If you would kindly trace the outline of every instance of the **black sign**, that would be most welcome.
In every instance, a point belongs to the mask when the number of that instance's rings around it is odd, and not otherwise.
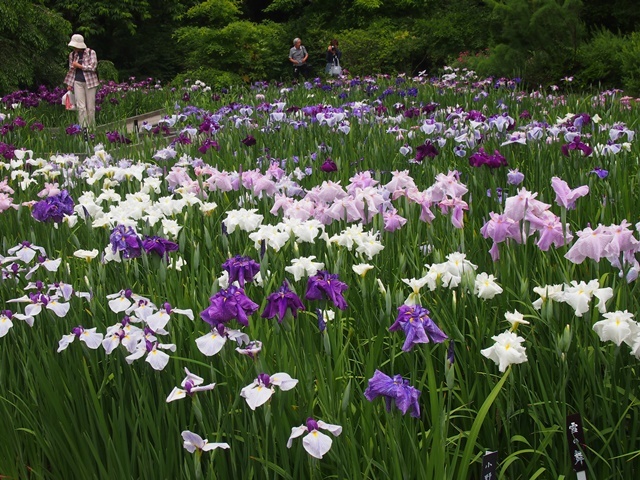
[[[498,451],[494,452],[488,452],[483,456],[482,463],[482,473],[481,480],[496,480],[497,476],[496,472],[498,461]]]
[[[573,414],[566,417],[567,438],[569,443],[569,450],[574,471],[578,472],[585,471],[587,466],[584,453],[586,446],[583,428],[580,414]]]

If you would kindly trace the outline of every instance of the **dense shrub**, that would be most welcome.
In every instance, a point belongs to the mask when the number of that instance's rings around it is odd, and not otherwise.
[[[620,87],[622,83],[622,72],[621,57],[624,41],[623,37],[614,34],[608,30],[602,29],[595,34],[588,43],[582,44],[578,51],[578,69],[576,73],[576,80],[578,86],[601,85],[605,88],[616,87]]]
[[[624,43],[620,57],[622,63],[623,85],[627,94],[640,96],[640,32],[635,32],[628,36]]]
[[[353,74],[368,74],[381,71],[390,73],[394,72],[411,70],[411,58],[418,50],[418,46],[415,41],[415,36],[406,29],[402,29],[388,21],[381,21],[370,26],[366,29],[352,29],[339,32],[340,45],[343,50],[343,65]]]
[[[106,60],[98,60],[98,75],[101,80],[119,82],[119,75],[118,71],[113,62]]]
[[[215,91],[216,91],[222,88],[227,88],[232,85],[237,85],[242,83],[242,79],[237,75],[230,72],[220,70],[210,67],[200,67],[202,68],[192,69],[175,77],[175,79],[171,82],[174,86],[179,87],[192,84],[198,80],[209,86]]]

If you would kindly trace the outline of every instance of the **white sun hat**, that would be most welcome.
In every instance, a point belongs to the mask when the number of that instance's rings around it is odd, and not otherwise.
[[[86,49],[87,47],[85,43],[84,44],[84,39],[82,35],[78,34],[74,34],[71,39],[71,40],[68,45],[69,46],[75,48],[82,49]]]

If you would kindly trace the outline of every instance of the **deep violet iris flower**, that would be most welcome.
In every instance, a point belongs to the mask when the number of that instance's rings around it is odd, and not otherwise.
[[[117,252],[121,252],[124,258],[134,258],[140,256],[143,248],[142,241],[132,227],[126,227],[123,225],[117,225],[112,231],[110,238],[110,243],[114,254]]]
[[[348,306],[342,294],[348,287],[344,282],[340,281],[337,274],[331,274],[324,270],[319,270],[316,275],[309,277],[307,285],[307,289],[305,299],[310,300],[321,300],[326,298],[330,299],[338,309],[345,310]]]
[[[72,198],[65,189],[58,194],[48,197],[38,202],[33,206],[32,215],[37,221],[44,222],[52,221],[56,223],[61,223],[65,215],[72,215],[74,211],[74,202]]]
[[[290,309],[294,318],[297,318],[297,314],[298,310],[304,310],[305,308],[300,298],[289,288],[288,284],[285,280],[281,287],[275,292],[269,295],[267,299],[267,305],[261,316],[264,318],[270,319],[277,315],[278,317],[278,323],[281,323],[285,316],[287,309]]]
[[[212,326],[216,326],[220,323],[225,323],[233,319],[235,319],[244,326],[248,326],[248,316],[252,315],[259,307],[257,304],[247,297],[243,289],[232,285],[229,288],[221,290],[210,298],[210,305],[200,313],[201,318]]]
[[[142,242],[142,246],[147,254],[155,253],[161,257],[168,257],[168,253],[172,251],[177,251],[179,247],[178,244],[167,239],[161,237],[155,236],[147,236]]]
[[[237,281],[240,287],[244,288],[246,282],[251,282],[255,276],[260,270],[260,265],[248,256],[237,255],[227,260],[222,264],[222,268],[229,273],[229,285],[236,281]]]

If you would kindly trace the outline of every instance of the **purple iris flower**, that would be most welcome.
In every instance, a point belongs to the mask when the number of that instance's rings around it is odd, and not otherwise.
[[[331,274],[324,270],[319,270],[316,275],[309,277],[305,299],[310,300],[321,300],[326,298],[330,299],[338,309],[345,310],[348,306],[342,294],[348,287],[344,282],[340,281],[337,274]]]
[[[472,121],[479,122],[483,122],[486,120],[486,116],[479,111],[477,110],[470,110],[468,113],[468,119]]]
[[[574,150],[581,150],[584,156],[590,156],[594,150],[591,147],[581,141],[579,136],[576,136],[571,142],[566,144],[561,147],[562,153],[565,156],[569,157],[569,151]]]
[[[492,169],[493,169],[508,165],[506,160],[504,156],[502,156],[498,150],[495,150],[493,155],[488,154],[481,146],[478,151],[469,157],[469,163],[471,166],[478,167],[485,165]]]
[[[231,285],[229,288],[221,290],[210,298],[210,305],[200,313],[201,318],[212,326],[216,326],[220,323],[225,323],[233,319],[235,319],[244,326],[248,326],[248,316],[252,315],[259,307],[257,304],[247,297],[243,289]]]
[[[82,127],[77,124],[73,124],[68,126],[65,130],[68,135],[77,135],[81,133],[82,131]]]
[[[309,417],[306,421],[306,426],[309,432],[311,432],[319,429],[319,426],[317,421],[311,417]]]
[[[80,325],[78,326],[73,328],[71,332],[77,337],[80,337],[84,331],[85,329]]]
[[[507,183],[510,185],[518,185],[523,182],[525,177],[524,174],[517,169],[513,170],[510,170],[507,174]]]
[[[110,237],[110,242],[114,255],[117,251],[121,252],[124,258],[133,258],[138,257],[141,255],[143,247],[142,241],[132,227],[126,227],[123,225],[117,225],[112,231]]]
[[[435,343],[441,343],[448,338],[433,321],[429,316],[428,310],[419,305],[403,305],[398,308],[399,313],[396,320],[388,331],[396,331],[401,329],[405,332],[406,338],[402,350],[409,351],[418,343],[428,343],[431,341]]]
[[[260,383],[265,386],[264,387],[268,388],[271,386],[270,377],[268,374],[264,373],[260,373],[257,377],[259,383]]]
[[[186,133],[182,132],[171,142],[171,145],[174,146],[177,144],[184,145],[192,144],[192,140],[190,136]]]
[[[333,172],[338,170],[338,168],[336,164],[332,159],[328,158],[327,158],[320,168],[323,172],[328,173]]]
[[[447,354],[447,359],[450,365],[453,365],[455,362],[455,342],[452,338],[449,343]]]
[[[251,135],[246,135],[248,136],[241,140],[241,144],[242,143],[246,146],[252,146],[256,144],[257,142],[255,138]]]
[[[246,282],[251,282],[255,276],[260,270],[260,265],[254,260],[247,256],[236,255],[236,256],[229,259],[222,264],[222,268],[229,273],[229,284],[231,284],[235,281],[238,281],[240,287],[244,288]]]
[[[237,352],[243,355],[246,355],[253,359],[257,357],[260,352],[262,348],[262,342],[258,341],[252,341],[244,346],[235,348]]]
[[[220,146],[219,146],[218,142],[212,139],[206,139],[198,149],[199,153],[206,154],[207,151],[212,148],[216,149],[218,151],[220,150]]]
[[[168,253],[172,251],[177,251],[179,247],[178,244],[167,239],[161,237],[155,236],[147,236],[142,242],[142,246],[144,250],[147,254],[155,253],[161,257],[168,257]]]
[[[396,375],[392,378],[377,369],[372,377],[369,381],[367,389],[365,390],[364,395],[367,400],[372,401],[379,396],[383,396],[385,399],[387,411],[390,411],[393,401],[404,415],[410,407],[411,409],[411,417],[420,418],[420,407],[418,401],[421,392],[415,388],[409,385],[408,381],[404,379],[400,375]]]
[[[433,158],[438,155],[438,151],[433,143],[429,139],[423,144],[416,148],[416,153],[415,162],[422,162],[425,157]]]
[[[269,295],[267,299],[267,305],[261,316],[264,318],[270,319],[277,315],[278,317],[278,323],[281,323],[285,316],[287,309],[290,309],[294,318],[297,318],[297,314],[298,310],[304,310],[305,308],[300,299],[294,292],[290,290],[288,284],[285,280],[280,288],[275,292]]]
[[[410,107],[412,108],[409,108],[403,112],[403,116],[406,118],[412,118],[417,117],[420,115],[421,111],[419,108],[415,107]]]
[[[577,115],[572,119],[573,121],[573,126],[581,130],[582,126],[590,124],[591,120],[591,116],[586,113],[582,113]]]
[[[320,308],[316,309],[316,313],[318,322],[318,327],[320,332],[324,332],[326,329],[326,322],[324,319],[322,311]]]
[[[111,131],[113,132],[106,132],[106,134],[105,134],[107,138],[110,143],[117,143],[130,144],[131,140],[120,133],[116,131]]]
[[[607,177],[608,175],[608,171],[599,167],[597,167],[590,172],[590,173],[594,173],[601,179],[603,179]]]
[[[74,202],[66,190],[62,190],[59,194],[51,196],[38,202],[33,206],[32,215],[37,221],[44,222],[52,221],[56,223],[61,223],[65,215],[72,215],[74,211]]]

